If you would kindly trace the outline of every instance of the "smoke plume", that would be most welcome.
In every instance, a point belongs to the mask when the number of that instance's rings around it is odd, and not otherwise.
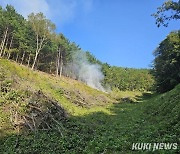
[[[77,51],[72,57],[71,63],[66,65],[65,70],[64,69],[65,73],[66,74],[72,78],[79,80],[85,83],[89,86],[91,87],[105,92],[105,90],[101,83],[103,81],[104,77],[104,76],[101,70],[101,66],[97,64],[91,64],[88,60],[85,52],[81,51]]]

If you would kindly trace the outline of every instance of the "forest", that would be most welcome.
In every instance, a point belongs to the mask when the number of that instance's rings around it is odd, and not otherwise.
[[[180,30],[178,29],[172,31],[158,44],[152,53],[154,59],[149,68],[134,68],[115,66],[109,64],[101,61],[89,51],[83,50],[77,43],[70,40],[62,33],[57,33],[56,25],[49,20],[43,13],[32,13],[26,18],[19,13],[11,4],[4,7],[0,7],[0,153],[4,154],[11,153],[19,153],[56,154],[60,153],[75,154],[99,154],[154,153],[171,154],[180,153],[179,145],[180,123],[179,119],[180,111]],[[167,28],[173,20],[177,24],[180,18],[180,1],[168,0],[158,7],[156,12],[150,16],[155,19],[155,24],[156,28],[161,27]]]
[[[151,89],[154,83],[154,79],[150,73],[150,70],[144,69],[123,68],[112,66],[106,63],[103,63],[97,59],[88,51],[84,51],[74,42],[72,42],[62,34],[56,34],[55,30],[56,26],[48,19],[41,13],[33,14],[35,13],[30,14],[27,20],[21,15],[17,13],[13,6],[7,5],[4,10],[1,6],[0,11],[1,16],[0,23],[0,34],[1,38],[0,57],[2,57],[13,60],[23,65],[26,65],[32,69],[36,69],[41,71],[59,76],[63,75],[74,79],[83,80],[75,70],[81,66],[84,61],[89,64],[96,64],[100,67],[98,69],[103,72],[103,76],[100,80],[102,85],[111,89],[116,88],[120,90],[132,90],[147,91]]]

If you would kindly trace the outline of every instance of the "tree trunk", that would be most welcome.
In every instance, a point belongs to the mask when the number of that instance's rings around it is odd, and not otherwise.
[[[4,46],[6,39],[8,31],[8,27],[7,27],[2,40],[0,50],[0,58],[2,56],[3,52]]]
[[[60,50],[60,46],[57,53],[57,60],[56,73],[57,77],[59,75],[59,71],[60,63],[60,52],[61,54]]]
[[[24,60],[25,55],[25,51],[24,50],[21,61],[21,66]]]
[[[5,41],[5,45],[2,52],[2,57],[5,57],[5,53],[6,53],[5,49],[7,49],[7,47],[9,39],[9,35],[8,34],[6,38],[7,38]]]
[[[31,69],[33,70],[35,66],[39,52],[37,51],[35,56],[33,64]]]
[[[8,54],[8,57],[6,58],[10,59],[11,55],[10,51]]]
[[[19,54],[17,52],[16,60],[14,61],[18,62],[18,60]]]
[[[37,44],[36,53],[33,64],[31,69],[33,70],[35,66],[37,59],[38,56],[40,51],[43,47],[45,45],[44,40],[45,42],[45,37],[42,38],[39,44],[39,39],[37,34]],[[43,45],[43,43],[44,43],[44,44]]]
[[[49,73],[52,74],[52,66],[53,62],[51,60],[50,64],[50,68]]]
[[[9,46],[9,50],[10,50],[12,45],[13,39],[13,35],[12,33],[11,41]]]
[[[28,63],[28,67],[29,67],[31,56],[29,53]]]
[[[0,58],[2,54],[2,49],[4,44],[6,31],[5,31],[2,38],[0,49]]]
[[[11,40],[8,50],[9,50],[8,57],[6,58],[10,59],[11,55],[11,54],[10,50],[12,45],[13,39],[13,33],[11,39]]]
[[[62,76],[63,64],[63,60],[62,53],[61,51],[60,58],[60,63],[61,61],[60,68],[60,78]]]

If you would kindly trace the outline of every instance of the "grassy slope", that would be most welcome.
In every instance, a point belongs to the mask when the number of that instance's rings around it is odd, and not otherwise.
[[[25,67],[19,67],[16,63],[11,63],[5,60],[0,60],[0,66],[1,72],[5,69],[6,79],[16,81],[16,83],[12,86],[17,89],[28,89],[31,91],[35,91],[41,89],[45,94],[59,101],[71,115],[68,121],[63,126],[62,137],[59,132],[55,131],[32,133],[24,135],[9,134],[2,138],[0,142],[0,153],[3,152],[11,153],[15,152],[22,153],[82,153],[131,153],[131,147],[133,142],[147,142],[151,143],[158,142],[179,142],[179,123],[178,118],[180,107],[180,85],[171,91],[162,95],[146,96],[138,96],[134,99],[134,103],[129,101],[113,104],[115,95],[122,97],[129,95],[134,95],[127,92],[121,93],[120,95],[114,92],[110,95],[94,90],[79,82],[65,78],[59,79],[40,72],[33,72]],[[74,104],[71,100],[79,97],[78,94],[83,95],[87,101],[85,102],[91,105],[83,107]],[[0,117],[4,123],[1,123],[2,127],[11,128],[7,123],[8,119],[8,112],[4,112],[2,106],[0,106]],[[173,153],[176,151],[159,151],[162,153]],[[92,97],[97,99],[98,105],[97,105],[95,100],[90,101]],[[67,99],[71,94],[73,98]],[[65,93],[70,93],[70,94],[66,97]]]
[[[115,100],[105,93],[102,92],[91,88],[82,83],[78,82],[78,81],[63,77],[61,79],[54,76],[49,75],[45,73],[36,71],[32,71],[28,68],[24,66],[19,66],[18,64],[4,60],[0,59],[1,72],[4,71],[6,78],[12,82],[14,83],[13,88],[21,90],[28,90],[34,92],[40,90],[47,95],[55,99],[60,102],[67,111],[73,115],[78,114],[85,114],[86,112],[90,112],[89,109],[85,109],[91,107],[93,110],[93,106],[99,106],[107,104],[114,101]],[[84,106],[87,108],[82,109],[81,108],[80,106]],[[85,104],[81,104],[84,100]]]
[[[70,115],[76,116],[85,115],[94,112],[102,111],[106,113],[110,114],[110,111],[105,108],[109,106],[113,103],[118,101],[115,101],[120,98],[125,96],[132,97],[136,95],[140,95],[140,92],[124,92],[120,93],[116,92],[111,93],[110,95],[100,91],[91,88],[81,82],[64,77],[60,78],[41,72],[37,71],[33,71],[25,66],[20,66],[19,64],[2,59],[0,59],[0,83],[1,87],[5,86],[7,88],[11,89],[10,92],[4,94],[5,96],[0,97],[0,102],[6,102],[6,109],[3,105],[0,108],[0,110],[8,110],[12,107],[7,105],[14,102],[6,100],[11,100],[12,95],[16,95],[12,97],[17,97],[12,101],[19,102],[24,105],[24,99],[26,103],[30,101],[26,93],[31,93],[28,95],[32,95],[40,90],[42,92],[47,96],[60,103],[63,107]],[[6,134],[6,130],[5,128],[11,128],[10,123],[8,125],[7,120],[10,115],[10,112],[0,112],[2,113],[1,117],[3,117],[1,121],[0,127],[2,127]],[[9,133],[9,129],[7,131]],[[4,126],[7,125],[7,127]]]

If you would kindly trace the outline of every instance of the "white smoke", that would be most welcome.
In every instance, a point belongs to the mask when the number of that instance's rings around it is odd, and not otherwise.
[[[72,57],[72,62],[69,64],[67,64],[64,70],[67,75],[73,78],[81,81],[85,83],[89,86],[91,87],[105,92],[105,90],[103,86],[102,87],[102,82],[104,78],[104,76],[101,70],[101,66],[97,64],[91,64],[88,60],[85,52],[79,51],[77,51]]]

